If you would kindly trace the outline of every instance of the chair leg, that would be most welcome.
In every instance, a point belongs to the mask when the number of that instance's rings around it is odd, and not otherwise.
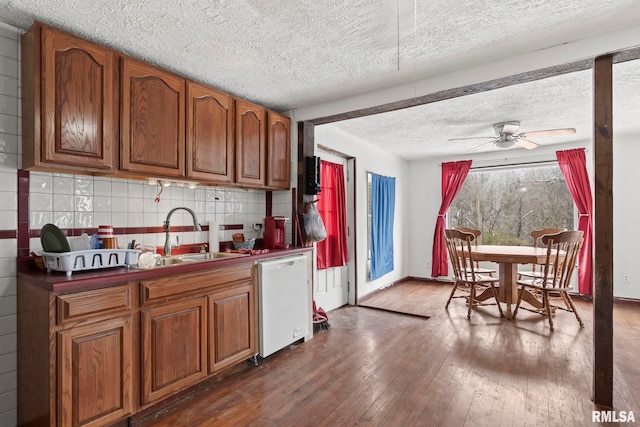
[[[578,321],[581,328],[583,328],[584,324],[576,309],[574,304],[570,296],[565,292],[561,292],[561,294],[565,300],[565,303],[569,303],[568,304],[576,317]]]
[[[493,283],[490,283],[493,295],[498,307],[501,319],[505,317],[501,307],[497,292],[495,287]]]
[[[447,309],[450,303],[457,288],[459,283],[460,282],[456,280],[454,284],[453,288],[447,301],[445,307],[445,309]]]
[[[468,308],[467,319],[470,319],[471,315],[472,306],[474,302],[475,298],[475,287],[474,283],[470,283],[470,294],[468,302]]]
[[[521,303],[524,291],[524,286],[521,286],[519,291],[518,293],[518,297],[517,301],[516,306],[512,315],[512,319],[516,317],[518,311]]]
[[[552,317],[551,308],[549,301],[549,297],[547,292],[543,291],[543,302],[550,327],[550,329],[553,333],[554,329],[554,326]]]

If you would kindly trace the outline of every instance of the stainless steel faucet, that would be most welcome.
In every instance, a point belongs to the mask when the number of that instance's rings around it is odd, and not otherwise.
[[[195,231],[202,231],[196,215],[192,209],[185,207],[176,207],[169,211],[165,220],[163,226],[165,233],[164,253],[166,257],[167,256],[171,255],[172,248],[170,241],[170,218],[176,210],[184,210],[188,212],[192,217]]]

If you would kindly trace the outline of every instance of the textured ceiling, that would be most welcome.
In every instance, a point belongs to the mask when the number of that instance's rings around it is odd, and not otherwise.
[[[37,19],[278,111],[296,109],[492,62],[637,25],[640,17],[640,3],[636,0],[564,0],[542,1],[520,0],[429,0],[351,0],[278,2],[271,0],[166,0],[144,1],[116,0],[91,2],[75,0],[0,0],[0,21],[25,29]],[[470,143],[447,143],[446,138],[493,134],[492,122],[520,119],[522,131],[560,127],[577,127],[578,131],[573,140],[590,138],[590,73],[580,73],[493,91],[440,103],[338,124],[343,130],[387,148],[406,158],[411,158],[465,152]],[[581,107],[569,117],[565,110],[579,102]]]

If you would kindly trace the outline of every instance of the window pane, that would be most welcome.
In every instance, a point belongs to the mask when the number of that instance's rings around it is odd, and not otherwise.
[[[458,194],[450,207],[448,217],[449,227],[467,227],[481,230],[480,244],[497,245],[529,245],[533,243],[529,233],[533,230],[552,227],[557,228],[574,229],[574,205],[563,176],[558,166],[554,164],[549,166],[535,167],[522,167],[498,170],[471,170]]]

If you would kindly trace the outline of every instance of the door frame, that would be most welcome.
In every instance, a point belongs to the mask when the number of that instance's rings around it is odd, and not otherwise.
[[[304,210],[307,195],[304,194],[306,182],[306,157],[315,155],[316,148],[315,139],[315,124],[309,121],[299,121],[297,128],[297,157],[298,161],[297,176],[297,190],[294,197],[296,207],[293,211],[293,215],[300,215]],[[357,210],[356,173],[357,167],[356,158],[345,153],[335,152],[339,155],[347,158],[350,176],[348,188],[352,191],[352,213],[353,223],[349,223],[350,236],[353,241],[353,250],[350,254],[349,261],[349,283],[354,285],[349,287],[348,296],[348,303],[352,305],[357,305],[358,301],[358,288],[357,241],[356,226]],[[315,280],[316,270],[313,273]],[[331,149],[327,149],[327,151],[336,151]]]
[[[355,157],[349,155],[328,147],[319,144],[316,148],[316,154],[322,158],[322,152],[345,159],[346,175],[346,180],[345,184],[346,196],[347,232],[347,246],[348,250],[347,271],[347,279],[348,283],[347,300],[348,305],[357,305],[357,279],[356,232],[356,184],[355,179],[356,161]],[[317,283],[317,276],[318,272],[316,268],[314,281]]]

